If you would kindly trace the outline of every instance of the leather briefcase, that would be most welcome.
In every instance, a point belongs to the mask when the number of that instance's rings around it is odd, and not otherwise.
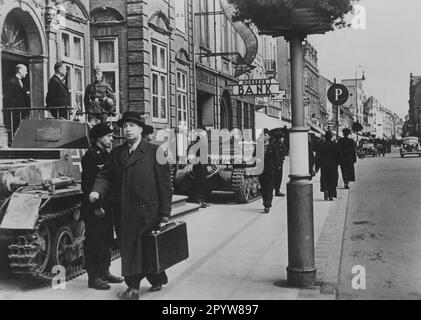
[[[172,222],[159,229],[147,233],[142,236],[142,268],[143,273],[152,274],[158,274],[189,257],[186,222]]]

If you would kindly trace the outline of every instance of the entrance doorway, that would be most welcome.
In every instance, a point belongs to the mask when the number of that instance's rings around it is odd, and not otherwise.
[[[44,61],[42,57],[44,49],[40,31],[32,15],[20,8],[14,8],[7,14],[1,29],[1,45],[0,50],[2,82],[2,91],[3,95],[2,108],[4,124],[9,132],[9,145],[12,138],[12,133],[16,131],[22,117],[29,117],[29,110],[25,111],[26,107],[44,105],[44,76],[43,72],[44,68]],[[13,105],[17,99],[10,99],[7,88],[10,84],[7,82],[15,76],[15,69],[18,64],[26,65],[28,73],[24,79],[22,79],[24,90],[29,96],[30,103],[26,102],[23,106]],[[6,108],[25,108],[23,111],[9,110]],[[13,123],[13,129],[10,127]],[[5,102],[12,101],[9,103]]]
[[[208,93],[203,91],[198,91],[197,98],[197,128],[201,128],[209,126],[213,127],[214,125],[214,95]]]

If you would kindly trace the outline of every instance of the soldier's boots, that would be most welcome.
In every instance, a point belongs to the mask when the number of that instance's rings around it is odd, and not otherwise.
[[[93,278],[89,278],[88,283],[88,287],[93,289],[100,290],[108,290],[112,287],[109,285],[103,280],[99,277],[95,277]]]

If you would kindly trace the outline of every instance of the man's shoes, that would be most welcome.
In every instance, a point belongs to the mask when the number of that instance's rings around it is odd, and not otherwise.
[[[105,281],[98,277],[95,278],[91,280],[90,278],[88,281],[88,287],[93,289],[100,290],[109,290],[111,287]]]
[[[263,214],[265,214],[269,213],[270,209],[269,207],[265,207],[263,211]]]
[[[166,277],[166,281],[165,279],[161,284],[156,285],[152,285],[150,289],[148,290],[151,292],[156,292],[161,290],[162,286],[168,284],[168,280]]]
[[[277,191],[275,194],[275,196],[279,197],[283,197],[286,195],[284,193]]]
[[[107,272],[100,278],[103,280],[108,283],[114,283],[112,284],[121,283],[123,282],[123,278],[116,276],[113,275],[108,272]]]
[[[128,289],[124,292],[120,293],[117,294],[117,297],[121,300],[139,300],[139,290],[134,289],[130,288],[126,288]]]
[[[333,197],[329,197],[329,201],[334,201]]]
[[[204,202],[200,202],[200,206],[201,204],[200,208],[205,208],[209,207],[209,204],[208,204]]]

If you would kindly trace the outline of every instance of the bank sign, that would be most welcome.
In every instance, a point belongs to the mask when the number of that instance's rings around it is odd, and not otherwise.
[[[252,80],[243,80],[239,81],[238,85],[232,86],[232,96],[246,96],[250,97],[257,96],[269,96],[282,94],[284,91],[280,89],[279,82],[273,79],[254,79]]]

